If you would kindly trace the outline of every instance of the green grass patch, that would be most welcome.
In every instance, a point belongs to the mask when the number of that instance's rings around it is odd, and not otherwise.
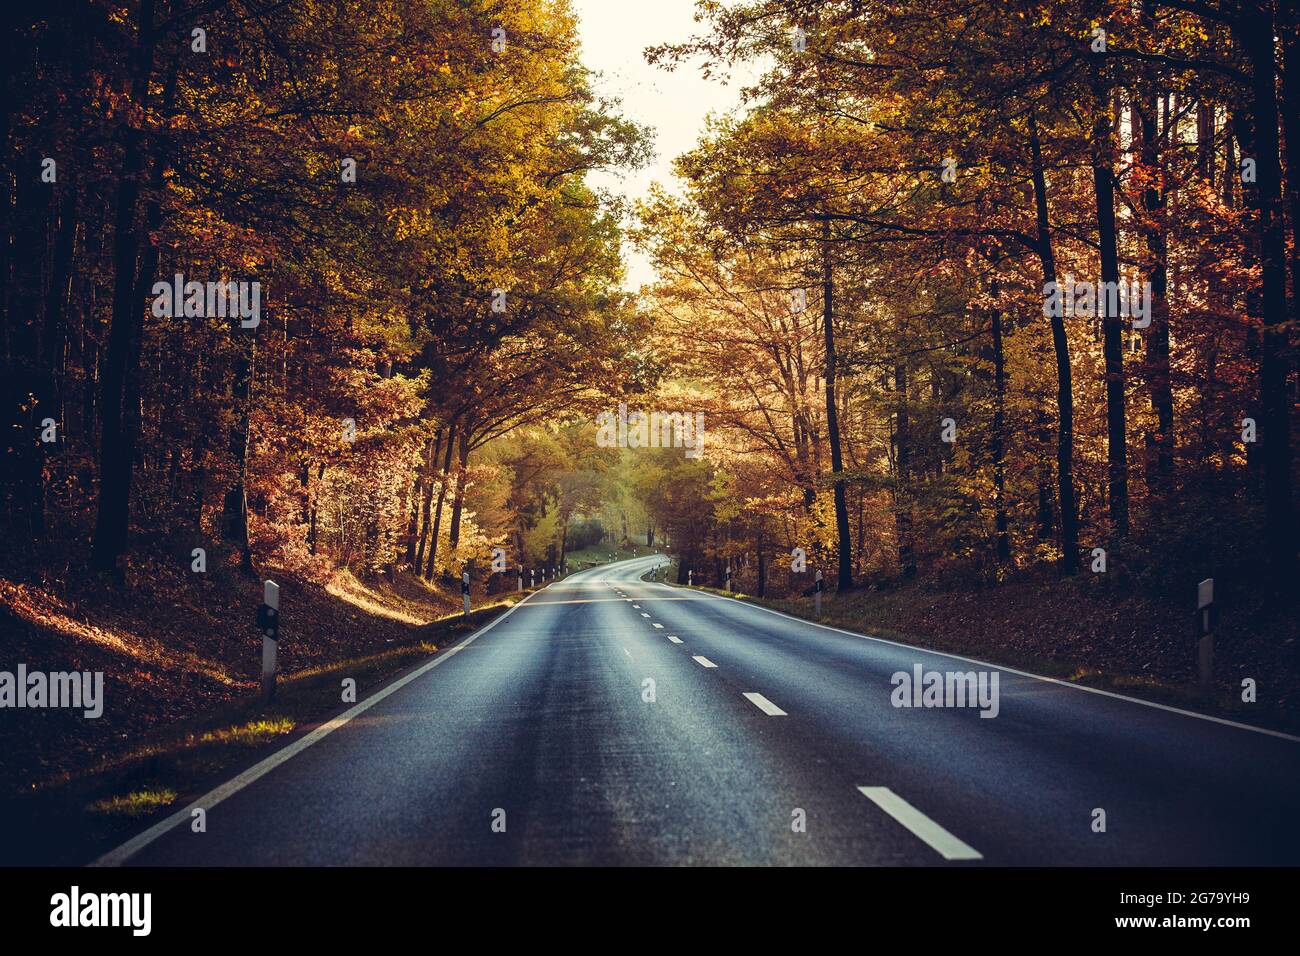
[[[131,819],[139,819],[171,805],[176,801],[178,794],[172,789],[151,789],[138,791],[99,800],[89,805],[86,809],[91,813]]]
[[[263,744],[277,736],[290,733],[294,728],[294,723],[286,718],[252,720],[242,725],[206,732],[200,739],[202,743],[232,743],[244,746],[255,746]]]

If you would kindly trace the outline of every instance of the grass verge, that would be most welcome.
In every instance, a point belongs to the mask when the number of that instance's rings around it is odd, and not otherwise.
[[[269,705],[256,698],[235,701],[147,736],[89,768],[60,775],[31,792],[0,802],[0,863],[7,865],[74,865],[86,863],[159,817],[189,803],[222,781],[246,769],[295,736],[306,732],[353,705],[343,699],[343,680],[354,680],[358,701],[403,672],[455,644],[518,602],[518,594],[511,594],[466,616],[455,614],[413,629],[409,642],[299,671],[279,681],[275,698]]]

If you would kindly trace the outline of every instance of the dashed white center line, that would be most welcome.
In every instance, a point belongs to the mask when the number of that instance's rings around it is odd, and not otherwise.
[[[982,854],[946,830],[888,788],[859,786],[858,790],[916,836],[948,860],[983,860]]]
[[[634,603],[632,606],[635,609],[640,609],[640,605],[638,605]]]
[[[672,642],[676,644],[682,644],[683,642],[680,638],[674,635],[666,635],[668,639]]]
[[[653,623],[652,621],[652,626],[657,629],[663,629],[663,625],[658,623]]]
[[[697,663],[706,668],[715,668],[718,666],[705,657],[697,655],[693,656],[693,658]]]
[[[762,711],[769,716],[784,716],[788,715],[787,713],[769,700],[762,694],[754,692],[746,692],[742,695]]]
[[[632,656],[626,647],[622,647],[623,652],[630,658],[631,660]]]
[[[641,616],[644,618],[649,618],[650,616],[647,612],[642,612]]]

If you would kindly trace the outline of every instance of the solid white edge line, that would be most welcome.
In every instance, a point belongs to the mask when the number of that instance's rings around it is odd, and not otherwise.
[[[693,658],[700,666],[707,668],[715,668],[718,666],[707,658],[700,655],[694,655]]]
[[[743,696],[768,716],[785,716],[789,714],[773,703],[762,694],[755,692],[744,692]]]
[[[729,598],[689,588],[673,585],[673,589],[692,591],[709,598],[727,601],[803,624],[861,639],[977,665],[1069,688],[1226,726],[1299,743],[1300,736],[1155,702],[1132,697],[1111,691],[1082,685],[968,657],[854,632],[798,617],[735,598]]]
[[[887,814],[918,838],[948,860],[983,860],[982,854],[955,836],[888,788],[859,786],[858,790]]]
[[[535,595],[551,585],[547,584],[512,606],[502,614],[448,650],[380,689],[331,720],[272,754],[225,783],[218,786],[183,808],[90,863],[89,867],[116,867],[191,817],[192,811],[198,809],[208,810],[240,791],[392,694],[452,657],[462,649],[503,621]]]

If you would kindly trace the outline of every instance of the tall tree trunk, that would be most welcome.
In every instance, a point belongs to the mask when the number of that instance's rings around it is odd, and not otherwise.
[[[1271,17],[1247,15],[1238,21],[1243,43],[1251,66],[1257,188],[1259,207],[1259,235],[1263,329],[1260,341],[1260,428],[1265,486],[1266,538],[1270,562],[1278,581],[1290,583],[1295,564],[1296,536],[1293,521],[1291,483],[1290,410],[1287,403],[1286,380],[1288,374],[1285,275],[1285,249],[1278,133],[1279,114],[1275,84],[1276,68]]]
[[[45,510],[45,456],[66,441],[63,390],[63,359],[67,334],[67,310],[73,273],[73,259],[78,220],[76,215],[77,193],[75,186],[65,185],[64,195],[60,206],[48,287],[45,304],[42,338],[42,358],[35,415],[37,423],[51,420],[56,423],[59,442],[52,444],[42,442],[32,489],[32,533],[34,538],[44,537],[46,527]]]
[[[1068,340],[1063,315],[1052,315],[1050,319],[1056,361],[1058,425],[1057,434],[1057,477],[1061,532],[1062,570],[1065,575],[1073,575],[1079,571],[1078,520],[1073,478],[1073,412],[1072,379]],[[1051,238],[1043,161],[1036,119],[1030,116],[1032,180],[1035,199],[1038,251],[1045,285],[1057,283],[1057,273]]]
[[[912,532],[913,520],[909,490],[911,450],[910,417],[908,404],[909,380],[907,365],[901,362],[895,365],[894,377],[897,399],[896,406],[894,503],[897,559],[900,572],[906,579],[915,576],[916,568]]]
[[[434,572],[441,523],[458,428],[454,420],[448,427],[445,451],[438,485],[439,487],[433,524],[428,547],[424,575],[427,580],[432,580]]]
[[[253,571],[248,529],[247,483],[252,384],[256,360],[256,338],[250,335],[245,354],[240,354],[235,363],[232,391],[235,408],[235,417],[230,432],[228,449],[236,464],[236,480],[227,491],[223,503],[223,519],[225,539],[240,550],[240,569],[248,574]]]
[[[46,447],[42,440],[42,420],[48,416],[50,401],[41,347],[42,280],[54,186],[41,181],[40,155],[29,150],[21,154],[14,186],[12,269],[12,293],[8,308],[10,357],[0,387],[4,388],[6,442],[13,441],[13,451],[0,460],[2,484],[13,489],[6,497],[11,507],[15,542],[25,547],[44,537],[43,476]]]
[[[1143,192],[1143,207],[1146,214],[1146,243],[1150,264],[1148,275],[1151,288],[1151,324],[1148,334],[1146,369],[1151,404],[1157,418],[1157,430],[1154,436],[1156,489],[1165,496],[1172,490],[1175,433],[1173,399],[1170,377],[1170,341],[1168,297],[1167,248],[1164,217],[1165,197],[1160,141],[1161,132],[1159,122],[1160,97],[1154,69],[1148,69],[1144,97],[1138,101],[1141,164],[1149,180]],[[1143,0],[1144,20],[1154,22],[1154,0]]]
[[[414,524],[408,548],[408,559],[417,575],[423,566],[433,490],[435,483],[434,469],[440,456],[443,429],[440,425],[434,439],[429,441],[426,447],[425,461],[421,473],[417,478],[417,491],[416,514],[412,520]],[[422,501],[418,500],[422,493]]]
[[[999,564],[1009,563],[1011,554],[1008,527],[1008,516],[1005,501],[1005,406],[1006,384],[1005,357],[1003,345],[1002,313],[999,308],[993,307],[991,319],[994,371],[994,410],[991,449],[993,459],[995,507],[995,553]],[[996,284],[992,295],[997,296]]]
[[[454,553],[459,547],[461,519],[463,510],[465,486],[469,455],[470,428],[463,429],[459,438],[459,442],[451,523],[449,529],[449,547]]]
[[[310,508],[308,531],[308,537],[309,553],[314,556],[318,553],[319,527],[320,487],[328,465],[323,461],[317,466],[316,485],[316,492],[309,496]]]
[[[1300,342],[1300,8],[1294,2],[1278,4],[1278,33],[1281,38],[1283,55],[1282,106],[1281,112],[1285,137],[1286,192],[1287,206],[1291,227],[1291,237],[1289,267],[1291,278],[1290,318],[1293,344]],[[1300,349],[1292,349],[1297,371],[1296,382],[1300,388]]]
[[[146,167],[146,143],[143,131],[128,124],[123,131],[124,150],[114,216],[114,293],[106,359],[101,382],[100,419],[101,423],[100,482],[95,530],[90,565],[97,570],[114,571],[127,543],[131,481],[134,451],[127,428],[125,404],[129,367],[144,321],[145,303],[136,299],[138,257],[141,238],[137,220],[142,177]],[[135,58],[132,103],[142,111],[147,107],[154,56],[154,0],[142,0]]]
[[[1115,535],[1126,536],[1129,529],[1128,471],[1126,441],[1126,411],[1123,320],[1117,296],[1113,303],[1102,290],[1106,288],[1117,289],[1119,280],[1118,251],[1114,199],[1114,147],[1110,108],[1110,87],[1103,62],[1093,63],[1094,121],[1092,130],[1091,157],[1096,205],[1102,286],[1097,289],[1096,306],[1104,334],[1108,452],[1108,507]]]
[[[829,250],[830,223],[828,218],[822,218],[822,259],[823,323],[825,350],[825,394],[827,427],[834,480],[834,497],[837,533],[838,561],[837,590],[846,591],[853,587],[852,566],[852,545],[847,506],[836,395],[836,360],[833,321],[833,272]]]
[[[1247,285],[1245,296],[1245,309],[1248,319],[1244,339],[1245,360],[1256,367],[1260,368],[1260,329],[1263,323],[1263,296],[1260,284]],[[1255,135],[1256,123],[1250,103],[1238,103],[1233,108],[1231,125],[1240,149],[1238,164],[1255,157],[1259,151]],[[1258,176],[1250,182],[1243,180],[1241,166],[1237,165],[1229,171],[1228,182],[1240,182],[1240,199],[1242,207],[1249,210],[1255,221],[1260,221],[1260,207]],[[1259,480],[1263,469],[1263,456],[1260,441],[1244,444],[1247,473],[1255,480]],[[1258,269],[1260,260],[1259,233],[1257,227],[1244,246],[1243,266],[1248,269]],[[1263,414],[1261,392],[1256,390],[1245,397],[1244,414],[1262,427]]]

